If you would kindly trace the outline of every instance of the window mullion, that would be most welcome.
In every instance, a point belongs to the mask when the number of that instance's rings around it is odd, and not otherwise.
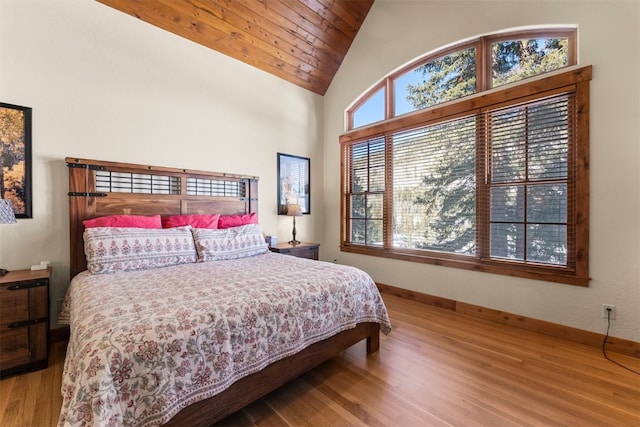
[[[393,82],[390,76],[385,79],[386,94],[385,107],[386,117],[385,115],[385,120],[391,119],[391,118],[395,117],[395,105],[394,101],[395,93]]]
[[[485,37],[478,38],[476,45],[476,92],[479,93],[490,89],[489,81],[490,83],[491,73],[491,49]]]
[[[343,228],[343,232],[342,236],[343,242],[347,242],[351,243],[352,228],[351,221],[351,199],[353,191],[353,145],[346,145],[345,148],[344,159],[345,163],[344,184],[343,189],[344,193],[343,202],[344,203],[343,210],[343,216],[342,220]]]
[[[578,124],[577,118],[581,118],[584,121],[589,122],[589,114],[578,115],[579,111],[587,110],[589,89],[588,84],[577,86],[581,89],[570,97],[568,116],[569,144],[568,148],[567,195],[569,202],[567,208],[567,227],[571,232],[567,240],[567,252],[572,255],[569,259],[568,267],[575,268],[577,274],[582,275],[588,274],[588,245],[577,245],[579,238],[584,241],[588,241],[588,199],[578,197],[578,186],[589,187],[588,162],[589,155],[588,144],[588,123]],[[582,247],[582,252],[578,254],[578,247]],[[584,138],[585,142],[581,143],[580,138]],[[583,96],[577,96],[578,93]]]
[[[391,134],[385,134],[385,191],[383,199],[383,247],[388,248],[392,246],[393,238],[393,190],[394,186],[393,177],[393,147]]]
[[[371,145],[369,145],[367,149],[367,186],[365,194],[365,204],[366,208],[365,213],[365,225],[364,229],[365,241],[367,244],[371,243],[369,229],[370,231],[370,224],[373,219],[372,214],[370,210],[370,198],[369,196],[373,194],[371,190],[372,188],[372,171],[371,158],[372,154],[371,149]]]
[[[476,225],[476,257],[480,259],[489,258],[490,248],[489,241],[490,231],[489,186],[491,169],[490,142],[490,127],[488,124],[488,114],[484,112],[478,114],[476,121],[477,125],[476,132]]]
[[[523,229],[523,259],[525,263],[529,260],[529,254],[527,242],[529,231],[528,198],[528,192],[530,179],[529,172],[529,156],[530,124],[529,107],[525,107],[524,110],[525,130],[524,141],[524,159],[525,183],[523,187],[524,194],[523,199],[524,206],[523,207],[524,222]]]

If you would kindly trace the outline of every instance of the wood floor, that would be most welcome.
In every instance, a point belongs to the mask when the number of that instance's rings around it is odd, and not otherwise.
[[[364,343],[357,345],[219,423],[224,426],[528,426],[640,426],[640,377],[604,359],[599,349],[463,315],[450,311],[384,294],[394,328],[390,336],[381,336],[381,347],[378,353],[366,357]],[[55,426],[61,403],[59,391],[65,347],[64,342],[52,345],[49,369],[0,380],[0,426]],[[640,359],[611,353],[610,357],[639,372]]]

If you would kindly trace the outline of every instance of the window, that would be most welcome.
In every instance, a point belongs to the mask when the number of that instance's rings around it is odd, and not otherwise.
[[[393,175],[393,246],[461,254],[473,254],[475,245],[475,181],[475,146],[477,118],[475,114],[448,121],[439,122],[426,126],[390,134]]]
[[[541,30],[484,36],[443,50],[416,61],[388,76],[355,103],[347,112],[347,130],[354,129],[412,112],[455,100],[494,88],[576,64],[576,29]]]
[[[394,89],[394,115],[398,115],[428,107],[476,93],[476,47],[465,48],[441,56],[420,65],[393,79]]]
[[[384,106],[386,93],[384,88],[376,90],[371,96],[366,97],[363,103],[350,116],[353,128],[364,126],[375,122],[385,120],[385,110]]]
[[[557,36],[537,37],[536,36],[518,39],[511,38],[500,41],[494,41],[490,42],[491,62],[491,87],[496,87],[567,66],[570,60],[569,49],[570,34]],[[575,59],[575,54],[570,57]],[[573,65],[575,60],[571,59]]]
[[[350,241],[367,245],[382,246],[383,240],[383,199],[385,183],[385,163],[384,138],[379,138],[354,145],[350,151],[350,159],[352,166],[350,170],[350,180],[352,187],[350,193],[351,214],[350,219]]]
[[[578,285],[588,285],[588,84],[591,77],[591,67],[583,67],[530,82],[526,81],[479,96],[462,95],[441,106],[436,104],[401,119],[391,119],[342,135],[340,139],[343,159],[341,250],[352,252]],[[453,63],[452,54],[460,49],[439,56],[435,61]],[[545,41],[535,46],[553,46]]]
[[[491,169],[488,174],[489,208],[489,225],[490,257],[542,263],[548,265],[567,266],[567,242],[574,238],[567,233],[568,206],[576,204],[568,196],[568,159],[572,109],[575,104],[573,94],[569,93],[538,101],[530,102],[488,113],[490,124],[490,161]],[[574,198],[575,190],[571,192]]]

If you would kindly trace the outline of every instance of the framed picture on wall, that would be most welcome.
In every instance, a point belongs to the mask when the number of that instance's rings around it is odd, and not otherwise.
[[[4,103],[0,103],[0,198],[11,200],[16,218],[32,218],[31,193],[31,132],[32,108]]]
[[[310,214],[310,159],[303,157],[285,154],[281,153],[277,153],[278,201],[278,215],[286,215],[289,204],[299,204],[303,214]]]

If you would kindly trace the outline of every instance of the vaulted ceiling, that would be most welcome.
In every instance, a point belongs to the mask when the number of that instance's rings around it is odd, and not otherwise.
[[[372,5],[374,0],[98,0],[99,2],[136,17],[144,21],[258,68],[320,95],[324,95],[337,71]]]

